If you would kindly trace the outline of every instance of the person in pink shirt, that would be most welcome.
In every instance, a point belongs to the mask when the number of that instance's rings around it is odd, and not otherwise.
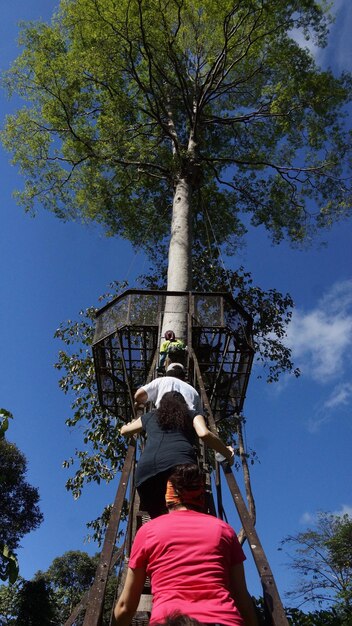
[[[246,587],[243,563],[245,557],[234,530],[228,524],[213,516],[204,513],[204,480],[197,465],[178,465],[170,477],[167,485],[166,502],[170,514],[158,517],[142,526],[137,533],[132,548],[124,588],[114,610],[112,626],[129,626],[136,610],[146,577],[150,576],[153,601],[150,625],[154,626],[166,620],[169,615],[180,612],[204,624],[219,624],[225,626],[258,626],[254,605]]]

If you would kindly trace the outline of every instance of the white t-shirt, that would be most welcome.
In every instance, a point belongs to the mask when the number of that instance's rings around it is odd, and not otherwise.
[[[162,397],[166,392],[177,391],[181,393],[190,409],[196,411],[197,414],[203,414],[202,403],[199,395],[195,389],[189,384],[177,378],[170,376],[165,376],[153,380],[149,383],[143,386],[142,389],[148,394],[148,400],[154,403],[157,408],[158,408]]]

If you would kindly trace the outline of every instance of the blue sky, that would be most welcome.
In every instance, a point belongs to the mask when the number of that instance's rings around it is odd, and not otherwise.
[[[321,237],[325,247],[316,242],[308,251],[291,250],[286,244],[272,247],[263,229],[252,231],[234,264],[243,264],[261,287],[290,292],[296,304],[288,339],[303,376],[298,380],[288,376],[278,384],[268,385],[257,377],[257,368],[253,370],[245,407],[247,444],[257,452],[260,460],[252,469],[252,480],[257,509],[257,530],[282,595],[290,588],[292,576],[283,553],[277,550],[282,537],[300,531],[313,522],[317,510],[352,513],[351,431],[352,371],[352,222],[336,225]],[[39,489],[45,521],[40,528],[23,539],[19,555],[21,574],[28,579],[39,569],[46,569],[55,557],[70,549],[82,549],[94,554],[96,546],[83,542],[86,535],[85,522],[96,517],[105,503],[112,500],[116,485],[89,487],[77,502],[65,489],[68,473],[61,464],[81,442],[79,431],[71,431],[63,424],[70,413],[70,401],[58,388],[58,375],[53,366],[61,344],[52,337],[60,322],[77,316],[79,310],[94,304],[112,280],[133,279],[150,267],[141,254],[136,255],[127,242],[106,238],[98,227],[62,222],[41,209],[33,219],[13,201],[12,192],[23,183],[9,161],[9,155],[1,149],[0,162],[2,187],[0,244],[2,257],[0,280],[1,299],[0,320],[1,348],[0,405],[13,412],[15,418],[7,435],[26,455],[28,462],[28,481]],[[49,20],[58,3],[52,0],[35,0],[31,3],[15,0],[3,6],[0,28],[0,64],[3,71],[18,54],[16,43],[19,20]],[[352,6],[349,0],[334,2],[337,18],[331,32],[328,49],[319,53],[318,61],[339,71],[352,69],[350,34],[352,30]],[[250,555],[247,564],[249,588],[254,595],[261,593]],[[0,119],[16,108],[16,101],[10,101],[0,92]],[[231,504],[227,502],[226,510],[230,521],[237,530],[240,522]]]

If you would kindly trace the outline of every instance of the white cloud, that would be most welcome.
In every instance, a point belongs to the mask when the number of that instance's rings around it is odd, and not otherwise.
[[[342,383],[336,386],[332,392],[329,397],[324,403],[323,407],[326,409],[334,409],[342,405],[348,405],[352,396],[352,383],[346,382],[347,383]]]
[[[312,380],[320,385],[329,386],[327,394],[323,398],[319,392],[319,399],[316,406],[312,408],[306,423],[309,433],[317,433],[321,426],[329,422],[351,405],[352,395],[351,367],[352,361],[352,279],[335,283],[323,296],[318,302],[315,308],[310,310],[296,309],[287,333],[287,343],[292,350],[293,360],[296,366],[300,368],[304,377]]]
[[[335,283],[325,295],[321,298],[320,302],[322,307],[330,312],[330,314],[347,314],[352,311],[352,280],[346,280]]]
[[[352,4],[350,0],[335,0],[332,7],[332,12],[335,17],[335,22],[330,29],[329,45],[321,56],[324,66],[331,66],[339,72],[352,70],[352,51],[350,42],[352,26]]]
[[[303,513],[299,521],[300,524],[305,524],[303,525],[311,524],[315,522],[315,515],[308,512],[304,512],[306,513]]]
[[[315,525],[318,517],[318,512],[313,513],[306,511],[300,516],[299,523],[303,525]],[[352,520],[352,505],[342,504],[341,509],[332,512],[333,515],[341,517],[347,514]]]
[[[346,514],[352,519],[352,506],[350,505],[343,504],[340,511],[334,511],[333,514],[341,517]]]
[[[327,399],[319,404],[315,409],[307,421],[307,427],[309,432],[313,434],[319,431],[320,427],[324,424],[336,419],[336,415],[340,415],[343,408],[347,407],[351,404],[352,394],[352,383],[348,382],[343,382],[336,385],[330,393]]]
[[[318,303],[316,308],[307,312],[298,309],[294,312],[292,320],[288,330],[287,343],[291,346],[295,363],[301,368],[303,374],[310,376],[315,380],[321,383],[325,383],[343,374],[345,364],[350,357],[352,346],[352,280],[347,280],[335,284],[323,297]],[[345,388],[345,397],[349,396],[349,389]]]
[[[321,49],[315,45],[312,39],[307,39],[303,33],[303,32],[297,29],[293,29],[290,33],[291,38],[303,49],[308,49],[312,56],[318,61],[319,54],[321,54]]]
[[[305,511],[301,516],[299,520],[299,523],[305,526],[314,526],[317,521],[320,511],[315,511],[315,513],[310,513],[309,511]],[[352,506],[348,504],[342,504],[340,509],[337,511],[332,511],[332,515],[337,515],[338,517],[342,517],[347,514],[352,520]]]
[[[323,411],[322,409],[318,409],[307,421],[307,428],[309,433],[313,434],[317,433],[322,425],[327,423],[331,421],[332,415],[330,411]]]
[[[351,0],[334,0],[332,4],[331,11],[335,21],[330,25],[327,46],[323,49],[314,45],[313,39],[307,40],[301,31],[295,30],[291,33],[292,38],[303,48],[307,48],[314,58],[317,64],[325,68],[330,67],[338,73],[352,70],[352,50],[350,41],[352,28],[352,4]]]

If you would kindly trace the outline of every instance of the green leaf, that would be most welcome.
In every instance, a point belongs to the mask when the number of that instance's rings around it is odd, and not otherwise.
[[[5,436],[5,432],[8,430],[9,424],[9,419],[13,419],[13,414],[5,409],[1,408],[0,411],[0,439],[1,439]]]

